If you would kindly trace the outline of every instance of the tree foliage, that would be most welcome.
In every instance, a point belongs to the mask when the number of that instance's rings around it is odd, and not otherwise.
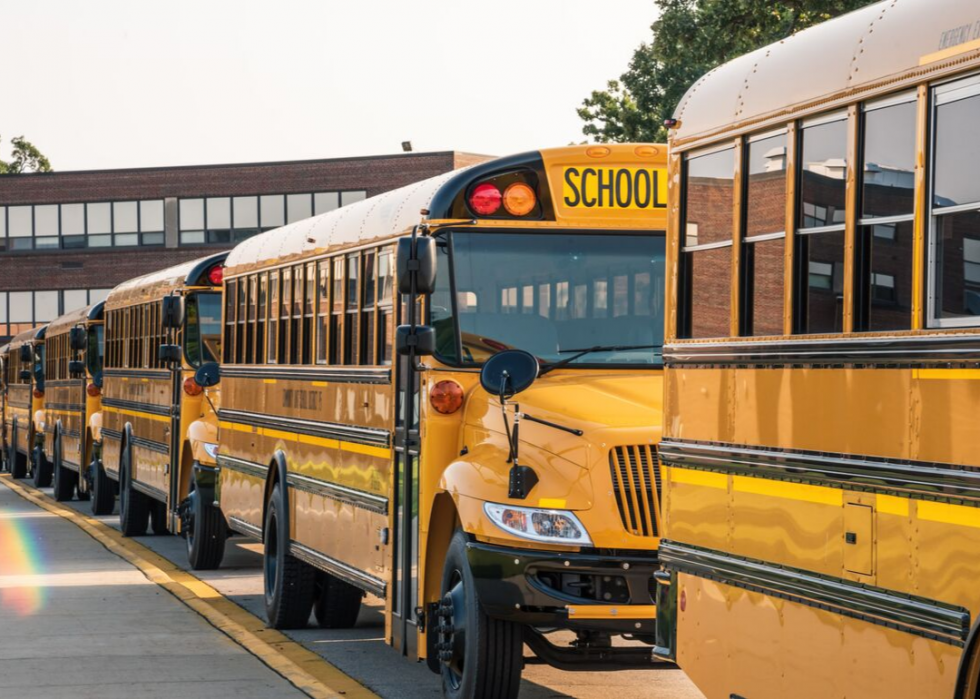
[[[653,40],[640,46],[635,52],[626,72],[618,80],[610,80],[605,91],[593,91],[577,112],[584,122],[583,133],[598,142],[663,141],[667,138],[662,122],[672,116],[676,106],[688,88],[707,71],[738,56],[782,39],[798,31],[871,3],[877,0],[786,0],[775,2],[768,0],[654,0],[660,15],[652,26]]]
[[[0,174],[19,174],[27,172],[51,172],[52,168],[48,158],[43,155],[40,150],[22,136],[11,138],[12,150],[11,161],[0,160]]]

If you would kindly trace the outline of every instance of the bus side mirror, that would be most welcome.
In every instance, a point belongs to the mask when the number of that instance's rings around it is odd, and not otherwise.
[[[178,329],[182,326],[184,313],[183,300],[180,296],[165,296],[161,301],[161,320],[162,326],[166,329]]]
[[[160,362],[166,365],[170,365],[181,362],[181,350],[180,345],[172,344],[161,344],[158,348],[158,358]]]
[[[33,361],[32,351],[30,345],[21,345],[19,351],[20,361],[25,363],[29,363]]]
[[[398,279],[399,293],[404,294],[412,294],[412,279],[415,278],[415,292],[419,295],[430,295],[435,289],[437,267],[436,242],[434,238],[426,237],[416,237],[414,255],[412,250],[413,238],[409,237],[404,237],[398,240],[396,255],[396,266]]]
[[[24,369],[20,371],[19,376],[20,380],[26,382],[30,382],[32,377],[31,370]]]
[[[436,334],[434,327],[419,325],[413,327],[409,325],[399,325],[396,330],[395,347],[398,355],[408,355],[414,347],[416,356],[429,356],[435,353]]]
[[[220,382],[220,366],[215,362],[206,362],[196,370],[194,378],[196,383],[203,388],[214,386]]]
[[[68,363],[68,369],[70,377],[75,378],[83,376],[85,371],[85,366],[83,362],[77,360],[73,360]]]
[[[70,348],[75,351],[80,351],[86,349],[87,339],[87,333],[85,329],[81,327],[72,327],[69,332],[69,340]]]

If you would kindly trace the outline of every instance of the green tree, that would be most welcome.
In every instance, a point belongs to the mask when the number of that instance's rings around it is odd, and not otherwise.
[[[702,75],[716,66],[743,54],[782,39],[798,31],[878,0],[785,0],[777,2],[769,0],[653,0],[660,11],[658,18],[652,25],[653,39],[636,50],[626,72],[618,80],[611,80],[604,91],[593,91],[577,111],[585,123],[582,133],[598,142],[649,141],[664,141],[667,135],[662,122],[672,116],[676,106],[688,88]]]
[[[52,168],[48,158],[43,155],[40,150],[22,136],[12,138],[12,156],[9,162],[0,160],[0,174],[20,174],[26,172],[51,172]]]

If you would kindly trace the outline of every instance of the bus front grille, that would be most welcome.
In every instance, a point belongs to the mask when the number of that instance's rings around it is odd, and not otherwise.
[[[659,501],[661,489],[661,480],[656,447],[648,445],[614,447],[610,452],[610,464],[614,494],[624,528],[634,535],[648,537],[659,537]]]

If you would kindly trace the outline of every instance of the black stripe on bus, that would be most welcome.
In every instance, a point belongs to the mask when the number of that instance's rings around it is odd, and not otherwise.
[[[246,521],[234,516],[228,516],[228,527],[240,534],[256,539],[261,542],[263,537],[262,529]]]
[[[122,432],[114,430],[109,428],[103,427],[101,430],[102,436],[116,441],[122,441]]]
[[[262,479],[266,478],[268,471],[268,466],[230,456],[219,454],[216,461],[221,468],[240,472],[246,475]]]
[[[386,582],[370,574],[306,546],[295,541],[290,541],[289,553],[313,566],[331,574],[361,589],[383,598],[386,591]]]
[[[310,436],[314,436],[373,446],[390,447],[390,435],[387,430],[336,423],[331,423],[292,418],[276,417],[243,411],[218,409],[219,420],[255,427],[274,429]]]
[[[685,366],[710,367],[739,366],[756,368],[801,366],[821,368],[864,367],[875,368],[980,367],[980,335],[946,334],[897,337],[867,337],[813,340],[799,339],[772,341],[741,341],[679,342],[664,346],[664,362],[669,367]]]
[[[384,515],[388,515],[388,498],[364,491],[295,473],[287,473],[287,483],[296,490],[322,496],[372,512]]]
[[[85,384],[84,380],[80,379],[72,379],[50,380],[51,379],[45,381],[45,385],[47,389],[54,388],[83,388]]]
[[[105,407],[111,407],[170,417],[172,408],[168,406],[150,403],[117,399],[103,398],[101,403]]]
[[[698,442],[669,439],[659,443],[659,455],[664,465],[844,489],[893,495],[926,497],[933,500],[980,507],[980,470],[975,467],[929,462],[892,460],[884,458],[804,451],[789,451],[731,444]]]
[[[970,628],[970,613],[968,609],[927,598],[914,596],[853,581],[741,557],[667,540],[661,540],[658,556],[667,569],[779,598],[953,645],[963,648]]]
[[[143,448],[157,453],[166,454],[170,454],[170,448],[169,444],[143,438],[131,435],[130,441],[133,446]]]
[[[79,430],[69,429],[62,429],[62,435],[69,438],[76,439],[80,438],[81,434]]]
[[[149,379],[165,379],[169,381],[172,377],[172,373],[169,369],[157,370],[125,369],[115,369],[104,369],[104,377],[148,378]]]
[[[227,378],[270,379],[295,381],[320,381],[330,383],[377,384],[391,384],[391,370],[387,368],[376,369],[372,368],[338,367],[283,367],[272,365],[259,367],[228,365],[221,367],[221,377]]]
[[[167,497],[166,492],[155,487],[134,479],[130,480],[133,489],[163,503],[166,503]]]
[[[45,407],[46,409],[67,411],[72,412],[83,412],[85,408],[85,404],[63,403],[46,402]]]

